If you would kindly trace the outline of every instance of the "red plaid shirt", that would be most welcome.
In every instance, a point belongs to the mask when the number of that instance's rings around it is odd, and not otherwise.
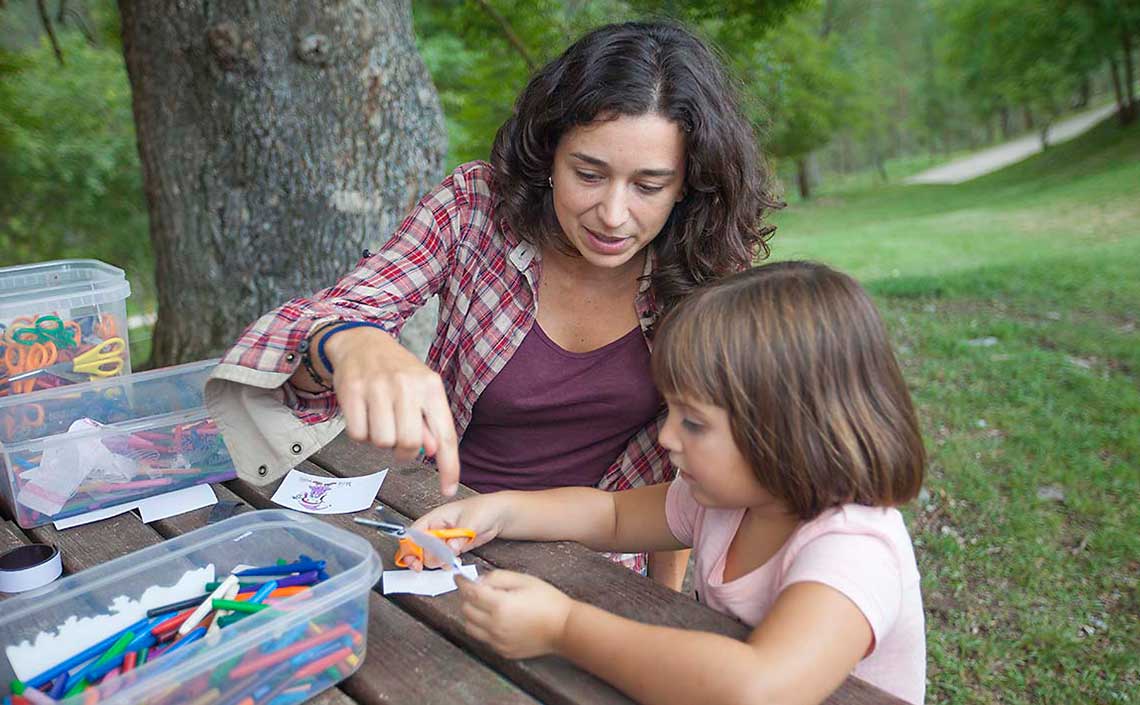
[[[395,337],[415,310],[437,293],[440,301],[440,323],[426,363],[442,377],[460,438],[468,426],[478,397],[510,359],[534,324],[537,311],[535,296],[542,266],[535,247],[521,241],[495,221],[491,190],[491,168],[486,162],[473,162],[457,167],[436,190],[424,197],[381,250],[359,261],[357,268],[332,287],[309,298],[294,299],[254,322],[221,362],[270,372],[292,373],[299,363],[295,350],[315,326],[334,320],[367,320],[379,323]],[[665,412],[635,435],[598,483],[599,489],[614,491],[666,481],[674,476],[666,452],[656,441]],[[309,394],[285,384],[285,401],[307,424],[325,423],[339,412],[333,393]],[[657,317],[646,277],[634,303],[644,333]],[[621,561],[644,573],[645,557],[641,553]],[[646,261],[646,274],[652,269],[652,251]]]

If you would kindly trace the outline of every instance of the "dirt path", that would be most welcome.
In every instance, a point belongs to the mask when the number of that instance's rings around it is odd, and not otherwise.
[[[968,157],[928,170],[904,179],[905,184],[958,184],[999,169],[1024,159],[1041,151],[1040,139],[1035,133],[973,154]],[[1082,113],[1053,125],[1049,132],[1049,144],[1054,145],[1080,135],[1107,117],[1113,114],[1116,108],[1115,102]]]

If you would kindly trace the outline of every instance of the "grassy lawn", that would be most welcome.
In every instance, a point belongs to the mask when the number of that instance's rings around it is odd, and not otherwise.
[[[922,418],[930,460],[924,497],[906,510],[923,576],[929,654],[927,703],[1128,703],[1140,700],[1140,508],[1140,168],[1140,125],[1123,132],[1112,120],[1086,135],[1005,170],[959,186],[901,186],[828,194],[810,203],[792,205],[774,219],[780,228],[772,244],[775,259],[811,258],[824,261],[855,275],[872,291],[886,319]]]

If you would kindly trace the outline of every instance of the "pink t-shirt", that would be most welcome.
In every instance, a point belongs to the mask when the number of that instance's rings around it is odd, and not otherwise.
[[[666,511],[669,527],[678,541],[694,548],[694,584],[699,600],[754,627],[762,620],[780,593],[795,582],[816,582],[828,585],[848,597],[863,613],[874,632],[874,650],[855,666],[853,674],[906,701],[920,705],[925,699],[925,635],[920,580],[909,534],[898,510],[850,504],[827,511],[798,527],[774,556],[760,567],[725,584],[723,577],[727,552],[746,510],[706,508],[694,501],[688,483],[679,478],[673,481],[667,495]]]

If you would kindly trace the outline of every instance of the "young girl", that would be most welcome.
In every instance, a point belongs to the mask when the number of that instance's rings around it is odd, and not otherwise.
[[[720,635],[640,624],[571,599],[536,578],[498,570],[475,582],[459,580],[468,632],[513,659],[557,653],[646,703],[819,703],[851,673],[911,703],[923,702],[925,671],[924,627],[919,578],[909,536],[896,506],[916,497],[923,477],[924,453],[915,413],[882,324],[867,294],[849,277],[817,263],[787,262],[755,268],[707,287],[680,303],[664,320],[653,351],[652,374],[669,407],[660,439],[679,475],[672,483],[608,494],[588,487],[489,494],[439,507],[417,521],[418,528],[462,526],[477,530],[477,538],[456,548],[468,550],[494,539],[575,540],[597,550],[628,551],[693,548],[698,599],[755,627],[744,644]]]

